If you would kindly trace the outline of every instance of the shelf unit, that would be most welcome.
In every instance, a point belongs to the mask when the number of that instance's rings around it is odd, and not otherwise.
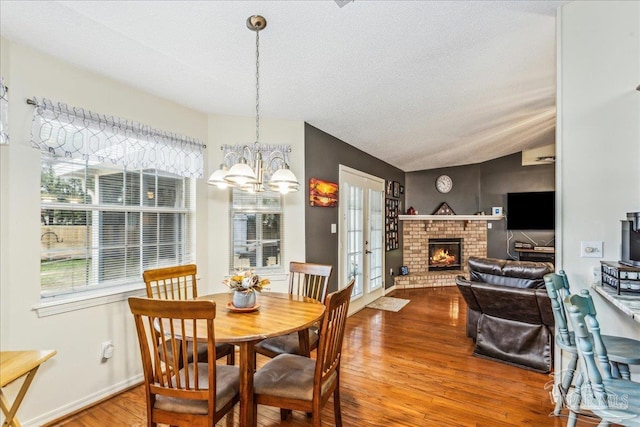
[[[551,250],[540,250],[520,248],[515,248],[514,251],[518,253],[519,260],[524,261],[531,261],[550,262],[555,264],[555,249]]]
[[[621,291],[636,294],[640,294],[640,268],[625,265],[615,262],[605,261],[601,261],[601,282],[602,286],[606,285],[615,289],[618,295],[620,295]]]

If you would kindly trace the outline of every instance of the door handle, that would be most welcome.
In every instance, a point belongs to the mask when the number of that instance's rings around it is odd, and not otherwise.
[[[365,254],[371,254],[372,252],[373,251],[365,250]]]

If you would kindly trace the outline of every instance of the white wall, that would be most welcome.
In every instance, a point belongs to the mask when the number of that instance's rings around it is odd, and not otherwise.
[[[9,124],[11,144],[0,149],[0,350],[53,348],[58,354],[42,366],[20,410],[20,418],[24,425],[41,425],[117,391],[141,379],[139,352],[132,320],[126,300],[41,318],[32,310],[40,301],[39,269],[40,233],[40,152],[29,145],[33,107],[26,104],[25,99],[36,95],[98,112],[122,117],[157,128],[199,139],[206,143],[205,163],[212,172],[219,162],[219,144],[254,140],[255,123],[253,118],[212,117],[89,72],[5,39],[1,39],[0,71],[10,89]],[[218,285],[227,272],[228,224],[227,195],[214,194],[203,178],[197,182],[197,236],[196,259],[201,279],[199,286],[201,294],[224,290]],[[264,142],[279,142],[293,144],[292,168],[299,178],[304,176],[304,123],[266,119],[260,122]],[[286,235],[292,237],[284,249],[286,259],[304,259],[304,194],[300,192],[286,198]],[[111,338],[115,346],[114,356],[106,363],[100,363],[100,343]],[[14,385],[8,390],[11,396],[18,390]]]
[[[592,284],[592,269],[600,266],[599,260],[619,261],[621,240],[620,220],[626,218],[626,212],[640,211],[640,93],[634,89],[640,84],[640,2],[574,1],[564,6],[559,16],[559,50],[557,153],[557,187],[561,200],[560,210],[561,214],[557,240],[560,245],[561,264],[556,267],[566,269],[574,293]],[[640,325],[604,300],[592,291],[603,333],[640,339]],[[580,257],[580,244],[582,240],[604,241],[604,255],[602,259]],[[637,366],[632,368],[633,378],[637,381],[640,371]]]

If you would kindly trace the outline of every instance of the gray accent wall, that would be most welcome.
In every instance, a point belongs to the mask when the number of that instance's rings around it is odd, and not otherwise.
[[[338,224],[338,208],[332,207],[309,207],[309,178],[315,178],[337,183],[339,182],[339,164],[388,180],[398,181],[401,185],[405,185],[404,179],[405,175],[403,171],[352,146],[308,124],[305,124],[305,179],[304,186],[306,207],[305,212],[305,238],[306,262],[329,264],[335,266],[329,286],[329,292],[337,290],[339,281],[338,272],[339,253],[338,248],[338,233],[331,234],[331,224]],[[385,288],[393,285],[393,279],[389,272],[390,267],[397,274],[402,261],[402,249],[386,252],[385,261]],[[404,207],[404,194],[399,199]],[[403,230],[399,230],[400,236]]]
[[[412,206],[421,214],[432,214],[445,201],[456,214],[474,214],[478,212],[490,213],[493,206],[501,206],[508,215],[506,204],[507,192],[551,191],[555,189],[555,164],[547,164],[528,166],[521,166],[521,153],[517,153],[478,164],[411,172],[406,173],[406,208]],[[491,222],[492,228],[488,230],[488,257],[508,259],[518,256],[513,250],[514,240],[533,242],[539,245],[553,245],[554,231],[507,232],[505,220]],[[453,189],[444,195],[436,190],[435,181],[442,174],[449,175],[453,181]]]

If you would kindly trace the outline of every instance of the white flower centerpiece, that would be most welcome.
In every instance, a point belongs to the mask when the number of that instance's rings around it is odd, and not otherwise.
[[[233,306],[237,308],[248,308],[256,306],[256,292],[261,292],[271,282],[266,278],[260,279],[260,277],[254,273],[253,269],[242,272],[239,272],[229,278],[224,280],[223,283],[230,288],[233,293]]]

